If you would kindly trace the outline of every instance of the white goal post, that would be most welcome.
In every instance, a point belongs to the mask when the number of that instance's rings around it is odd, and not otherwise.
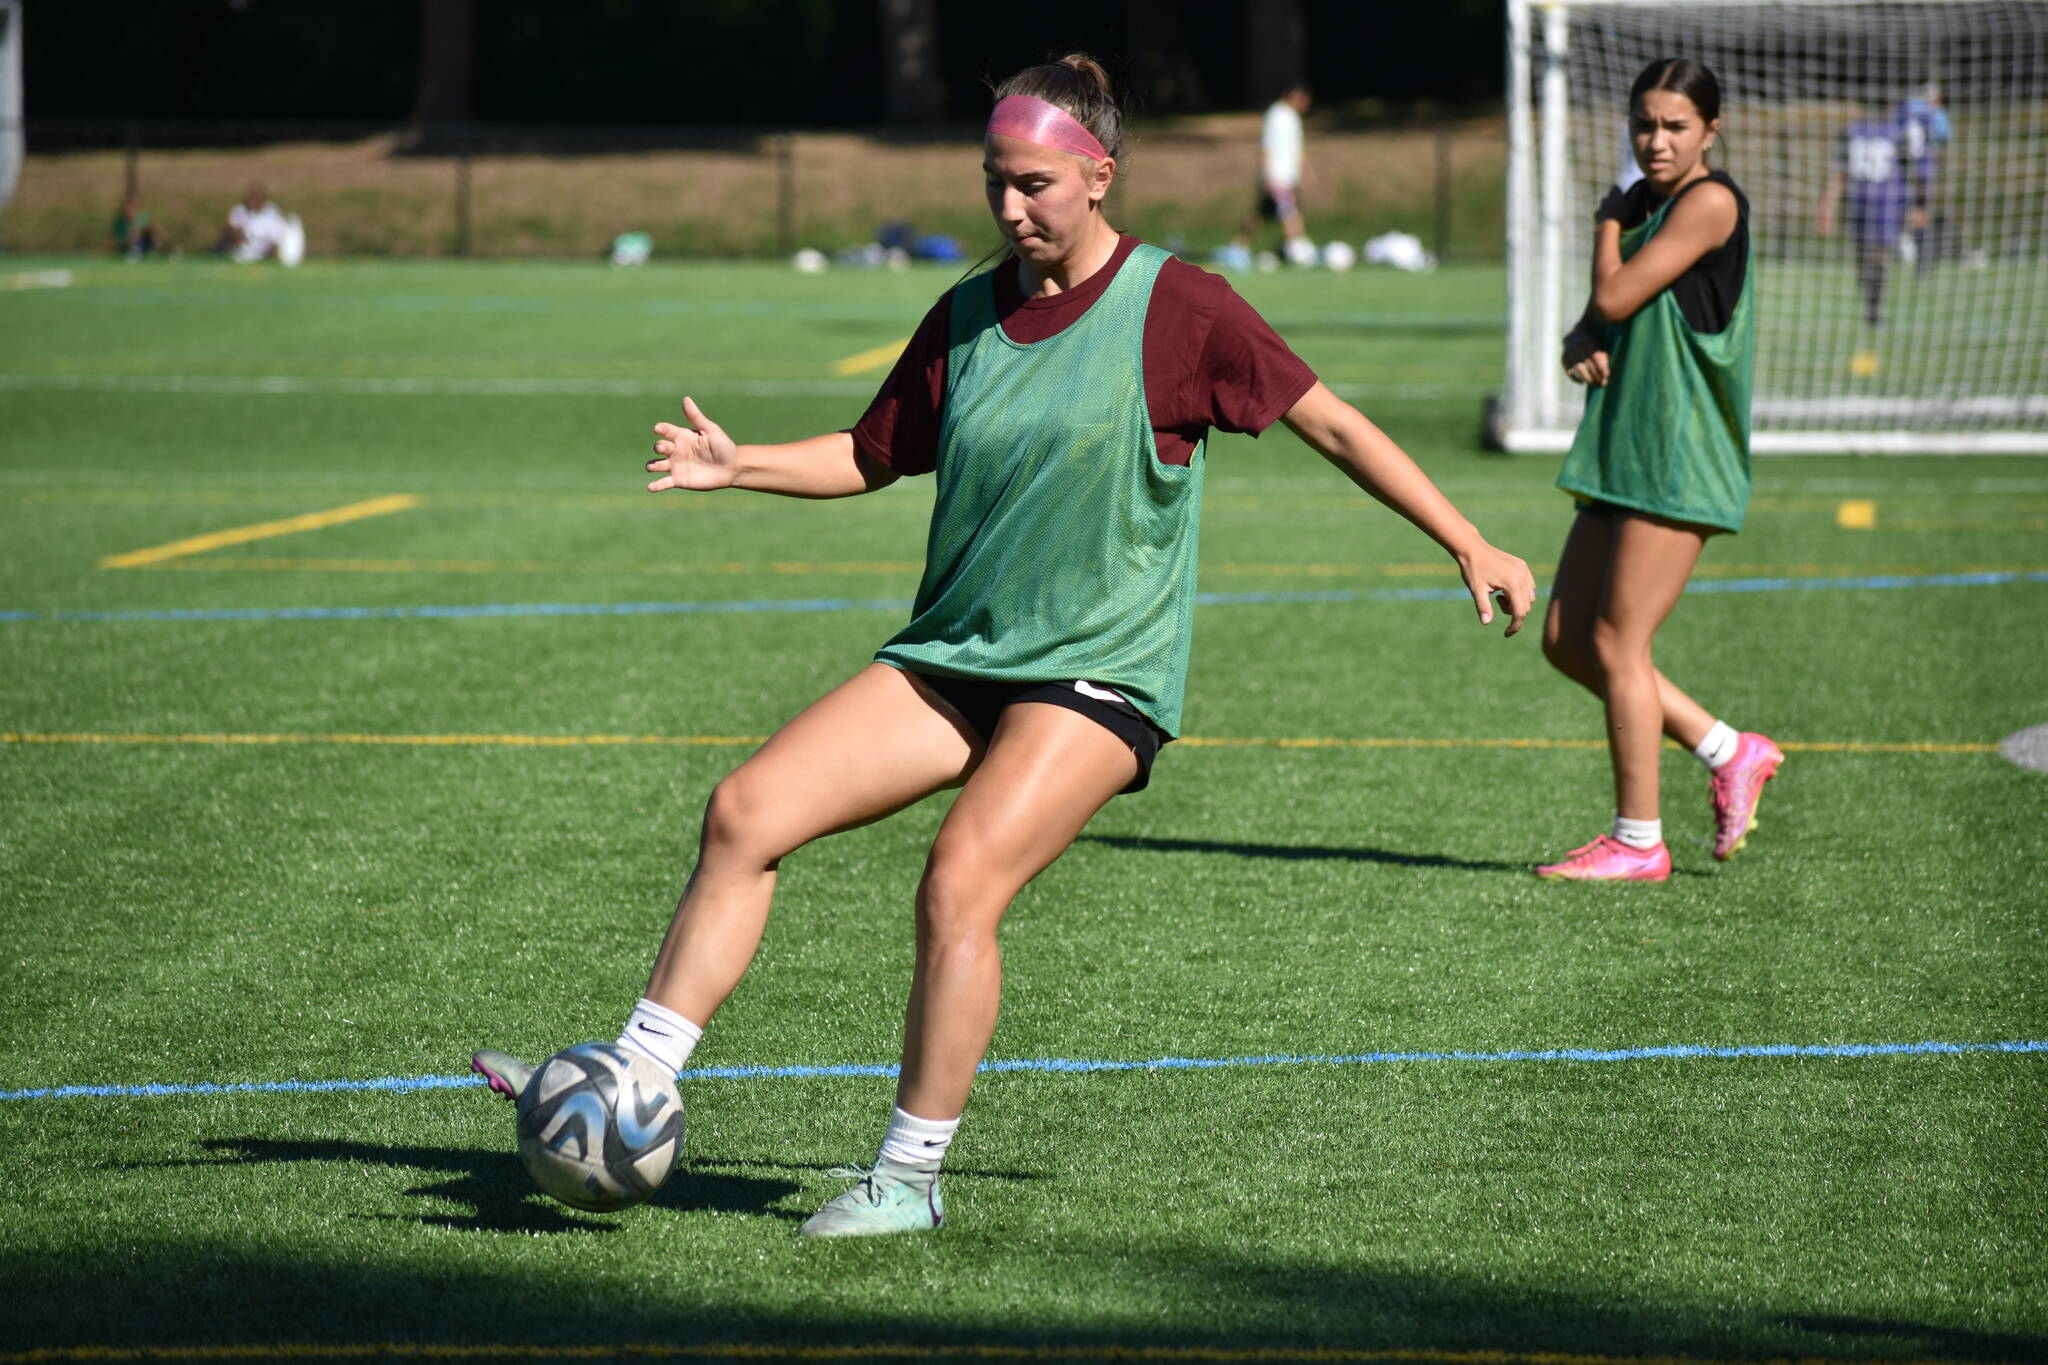
[[[1606,191],[1633,168],[1626,151],[1626,95],[1638,71],[1657,58],[1688,56],[1712,68],[1723,86],[1722,137],[1713,161],[1734,176],[1750,201],[1757,327],[1752,449],[1760,453],[2048,453],[2048,0],[1508,0],[1508,357],[1504,391],[1489,413],[1489,436],[1506,450],[1555,452],[1568,448],[1584,399],[1559,366],[1561,343],[1589,294],[1592,215]]]
[[[21,12],[20,0],[0,0],[0,213],[4,213],[11,200],[20,175],[24,158]]]

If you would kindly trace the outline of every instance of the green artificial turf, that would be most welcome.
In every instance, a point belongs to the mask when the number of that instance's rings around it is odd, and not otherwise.
[[[1666,886],[1552,886],[1527,869],[1593,835],[1611,814],[1598,705],[1456,602],[1387,595],[1457,585],[1436,547],[1354,490],[1284,430],[1211,444],[1201,587],[1229,598],[1200,607],[1186,728],[1143,795],[1116,800],[1012,908],[996,1059],[1028,1065],[982,1079],[950,1162],[944,1231],[875,1245],[807,1245],[793,1228],[874,1151],[892,1082],[863,1074],[692,1077],[686,1164],[647,1209],[580,1215],[533,1192],[511,1151],[511,1109],[476,1088],[306,1090],[307,1083],[458,1077],[482,1044],[534,1055],[618,1029],[689,868],[702,801],[753,741],[868,659],[916,587],[929,481],[834,504],[639,492],[649,429],[688,391],[742,439],[783,439],[851,424],[881,373],[835,374],[834,363],[905,337],[951,276],[922,270],[805,276],[770,266],[311,265],[295,272],[11,259],[9,268],[71,268],[71,287],[0,293],[0,913],[9,929],[0,1037],[0,1361],[203,1347],[314,1358],[599,1355],[1042,1358],[1638,1358],[2048,1359],[2048,1096],[2038,1051],[1538,1060],[1527,1052],[2043,1042],[2048,779],[1992,752],[2003,735],[2048,721],[2048,464],[2020,458],[1766,459],[1746,533],[1710,545],[1695,593],[1659,639],[1659,665],[1719,714],[1788,745],[1749,848],[1716,864],[1699,766],[1667,751],[1664,811],[1677,873]],[[1457,266],[1432,276],[1284,274],[1237,281],[1313,366],[1401,440],[1490,537],[1548,572],[1570,516],[1550,460],[1478,453],[1479,402],[1501,373],[1501,272]],[[691,1062],[706,1069],[871,1067],[893,1061],[911,956],[909,900],[944,798],[791,856],[760,959]],[[109,569],[104,558],[404,494],[405,509]],[[1041,1063],[1235,1060],[1235,1065],[1086,1071]],[[744,611],[614,613],[625,604],[754,604]],[[1876,504],[1874,529],[1836,524],[1848,499]]]

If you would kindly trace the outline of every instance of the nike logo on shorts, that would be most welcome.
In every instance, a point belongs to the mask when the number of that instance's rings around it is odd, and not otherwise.
[[[1084,680],[1076,680],[1072,682],[1073,689],[1082,695],[1110,702],[1129,705],[1127,699],[1114,690],[1096,685]]]

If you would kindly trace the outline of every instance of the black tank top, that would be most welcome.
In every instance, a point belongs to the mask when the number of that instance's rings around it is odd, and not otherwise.
[[[1711,181],[1724,185],[1735,197],[1739,216],[1735,229],[1722,245],[1707,252],[1669,287],[1688,325],[1698,332],[1712,334],[1727,329],[1745,282],[1748,259],[1748,205],[1746,197],[1727,173],[1715,170],[1683,187],[1673,198],[1674,202],[1700,184]],[[1626,192],[1625,211],[1619,220],[1624,230],[1642,224],[1662,201],[1655,197],[1647,181],[1639,181]]]

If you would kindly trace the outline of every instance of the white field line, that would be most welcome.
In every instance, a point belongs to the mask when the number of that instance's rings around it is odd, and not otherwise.
[[[0,373],[0,391],[191,393],[230,395],[416,396],[431,397],[677,397],[686,392],[768,397],[867,398],[876,391],[876,382],[856,379],[786,379],[704,378],[677,379],[542,377],[426,378],[415,377],[267,376],[70,373]],[[1476,399],[1489,391],[1487,385],[1466,383],[1341,383],[1330,386],[1341,397],[1372,399]]]
[[[73,283],[73,273],[67,269],[19,272],[0,275],[0,290],[17,290],[67,287]]]
[[[56,373],[50,374],[0,374],[0,390],[72,392],[188,393],[246,396],[270,395],[475,397],[678,397],[684,392],[773,397],[867,397],[876,385],[863,381],[790,379],[711,379],[707,380],[611,379],[560,377],[422,378],[413,377],[269,376]]]

